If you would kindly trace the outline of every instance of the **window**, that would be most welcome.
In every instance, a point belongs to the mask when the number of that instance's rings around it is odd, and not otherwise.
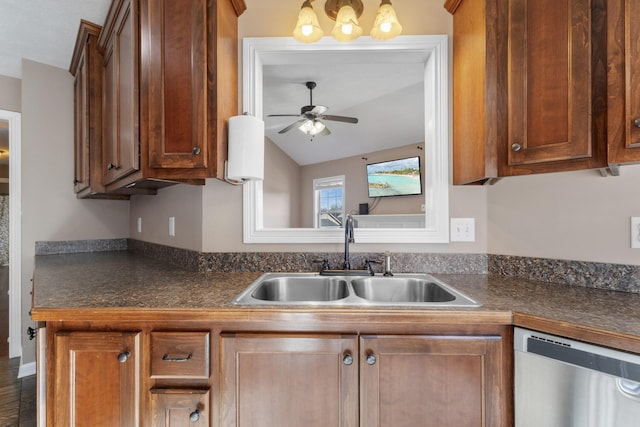
[[[338,228],[342,226],[344,215],[344,193],[345,175],[323,178],[318,178],[313,180],[314,192],[314,228]]]

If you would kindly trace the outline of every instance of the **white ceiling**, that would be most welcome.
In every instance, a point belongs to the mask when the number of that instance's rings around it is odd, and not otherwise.
[[[101,25],[104,21],[111,1],[107,0],[0,0],[0,75],[22,78],[21,62],[23,58],[65,69],[69,67],[80,20],[84,19]]]
[[[276,64],[263,66],[263,109],[266,136],[270,139],[300,165],[312,164],[424,141],[424,63],[427,59],[422,56],[399,55],[393,52],[369,52],[364,53],[344,52],[321,53],[310,53],[293,52],[285,58],[279,58]],[[298,119],[294,117],[268,117],[269,114],[299,114],[301,107],[309,104],[309,92],[305,85],[306,81],[315,81],[317,85],[313,92],[313,105],[323,105],[329,108],[326,114],[358,117],[358,125],[332,121],[325,122],[332,133],[327,136],[317,136],[312,139],[295,128],[284,134],[277,133],[282,129]]]

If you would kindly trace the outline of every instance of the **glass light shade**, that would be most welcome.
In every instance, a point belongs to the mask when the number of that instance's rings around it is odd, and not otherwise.
[[[300,11],[297,23],[292,36],[298,41],[304,43],[312,43],[317,41],[323,37],[324,33],[319,24],[317,16],[309,2],[305,1]]]
[[[315,120],[307,120],[301,124],[298,128],[299,130],[308,135],[314,136],[321,132],[325,129],[325,125],[321,121]]]
[[[378,10],[373,27],[370,33],[371,37],[378,40],[388,40],[393,38],[402,33],[402,27],[397,18],[395,11],[390,2],[383,0]]]
[[[357,16],[353,8],[349,5],[343,5],[340,9],[336,18],[336,23],[331,33],[334,39],[343,42],[351,41],[357,39],[364,32],[358,22]]]

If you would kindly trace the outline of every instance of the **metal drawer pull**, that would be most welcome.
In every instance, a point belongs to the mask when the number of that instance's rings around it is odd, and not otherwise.
[[[198,147],[193,147],[192,152],[193,155],[199,155],[201,153],[201,149]]]
[[[639,118],[634,121],[634,125],[639,128],[640,128],[640,118]]]
[[[522,148],[521,144],[517,143],[513,143],[511,147],[512,151],[517,152],[521,150]]]
[[[163,361],[172,362],[186,362],[192,359],[192,354],[187,355],[189,356],[183,357],[174,357],[167,355],[169,354],[164,354],[162,358]]]
[[[118,360],[120,363],[124,363],[128,360],[130,356],[130,352],[126,351],[118,354]]]
[[[191,413],[189,417],[189,419],[191,422],[195,422],[199,421],[201,413],[199,409],[197,409]]]

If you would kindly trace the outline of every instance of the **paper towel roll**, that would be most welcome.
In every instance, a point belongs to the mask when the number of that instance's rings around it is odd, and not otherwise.
[[[240,115],[229,118],[228,139],[228,153],[227,178],[231,180],[243,181],[254,180],[263,180],[264,174],[264,122],[256,117],[248,115]]]

